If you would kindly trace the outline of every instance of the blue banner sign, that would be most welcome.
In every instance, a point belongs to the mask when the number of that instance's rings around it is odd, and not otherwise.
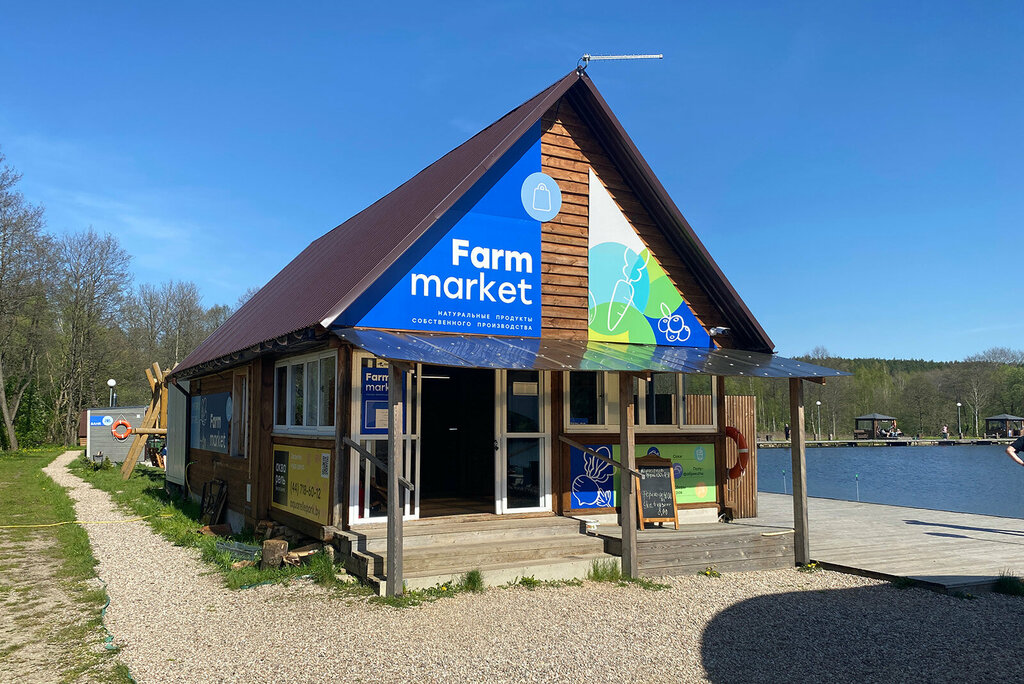
[[[561,204],[560,190],[554,180],[540,172],[540,126],[532,133],[536,140],[509,169],[476,203],[358,323],[360,327],[405,330],[539,337],[541,329],[541,221],[553,218]]]
[[[388,434],[388,410],[389,368],[362,368],[360,413],[362,434]]]

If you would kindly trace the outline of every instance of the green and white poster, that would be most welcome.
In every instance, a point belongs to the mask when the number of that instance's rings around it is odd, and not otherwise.
[[[716,502],[716,476],[714,450],[714,444],[638,444],[635,448],[636,460],[648,456],[657,456],[671,463],[675,480],[676,504]],[[573,447],[570,451],[570,469],[572,508],[603,508],[618,506],[619,471],[608,464]],[[588,445],[590,449],[618,461],[620,450],[618,444]]]

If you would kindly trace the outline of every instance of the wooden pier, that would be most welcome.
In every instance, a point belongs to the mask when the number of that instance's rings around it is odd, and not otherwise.
[[[917,439],[904,437],[896,439],[845,439],[817,440],[807,439],[806,444],[807,448],[848,447],[894,447],[917,446],[957,446],[1010,444],[1017,438],[983,438],[961,439]],[[758,448],[790,448],[790,440],[766,440],[756,442]]]
[[[1024,576],[1024,520],[1020,519],[817,498],[808,498],[811,558],[826,567],[884,579],[907,578],[930,588],[949,593],[988,591],[1003,572]],[[792,496],[759,492],[758,497],[758,518],[737,521],[732,524],[791,529],[793,525]]]

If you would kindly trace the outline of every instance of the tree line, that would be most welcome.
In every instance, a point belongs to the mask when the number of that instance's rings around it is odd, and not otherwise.
[[[805,429],[808,436],[818,435],[822,438],[850,439],[856,416],[877,413],[895,417],[902,432],[907,436],[938,437],[945,424],[952,436],[957,434],[958,426],[965,436],[980,437],[985,434],[985,417],[999,414],[1024,415],[1024,351],[996,347],[955,362],[867,358],[855,359],[832,356],[823,346],[798,359],[850,373],[852,377],[829,378],[824,385],[805,383]],[[758,437],[782,435],[790,416],[788,383],[780,380],[730,378],[727,382],[727,393],[756,395]]]
[[[21,177],[0,152],[0,450],[49,442],[73,443],[82,409],[108,405],[108,378],[115,378],[118,405],[145,405],[149,399],[149,386],[142,370],[157,361],[166,369],[179,362],[255,291],[252,287],[234,305],[204,306],[196,284],[185,281],[135,285],[130,271],[131,255],[114,236],[88,228],[77,233],[47,234],[43,207],[30,203],[16,188]],[[820,346],[801,359],[851,373],[852,377],[831,378],[823,385],[807,383],[805,391],[806,434],[849,438],[857,416],[874,412],[894,416],[906,435],[938,436],[944,424],[956,435],[958,424],[966,436],[982,436],[985,416],[1003,413],[1024,415],[1024,352],[997,347],[957,362],[840,358]],[[756,396],[758,436],[780,436],[790,419],[788,383],[779,380],[727,378],[727,393]]]
[[[46,231],[44,208],[27,200],[17,187],[21,177],[0,152],[0,449],[14,449],[48,442],[75,443],[80,412],[88,407],[107,406],[111,396],[106,380],[115,379],[118,405],[148,405],[150,390],[143,370],[155,362],[168,369],[181,360],[230,315],[234,308],[226,305],[204,306],[197,286],[193,282],[172,280],[158,285],[134,284],[130,268],[132,257],[115,236],[89,228],[75,233],[51,234]]]

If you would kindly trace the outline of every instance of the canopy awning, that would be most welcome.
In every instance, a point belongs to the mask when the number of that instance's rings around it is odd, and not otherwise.
[[[339,338],[378,357],[392,360],[446,366],[519,370],[651,371],[750,377],[822,379],[851,374],[800,361],[765,353],[726,349],[707,349],[667,346],[507,337],[465,336],[446,334],[391,332],[372,329],[341,328],[333,331]]]

